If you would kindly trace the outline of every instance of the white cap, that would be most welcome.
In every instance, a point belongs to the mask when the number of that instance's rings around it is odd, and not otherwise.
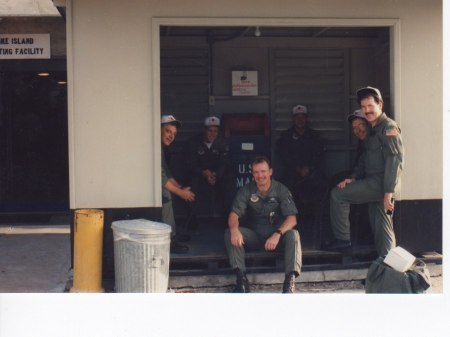
[[[348,116],[347,120],[350,122],[351,122],[356,118],[358,118],[365,119],[365,115],[363,113],[359,108],[358,110],[356,110]]]
[[[220,119],[218,117],[212,116],[211,117],[207,117],[204,121],[204,126],[208,127],[209,126],[220,126]]]
[[[302,114],[306,114],[308,113],[307,110],[306,106],[300,105],[296,105],[298,106],[293,107],[293,115]]]
[[[178,128],[180,128],[182,124],[181,121],[177,120],[173,115],[162,115],[161,118],[161,125],[168,124],[172,124],[176,126]]]

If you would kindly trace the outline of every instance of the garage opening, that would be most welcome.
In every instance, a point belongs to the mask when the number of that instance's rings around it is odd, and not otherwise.
[[[324,145],[320,166],[330,183],[339,173],[350,169],[353,164],[357,142],[351,133],[347,119],[348,114],[358,108],[354,93],[358,88],[369,85],[377,87],[383,92],[386,113],[390,115],[390,27],[282,27],[250,26],[246,27],[168,26],[162,25],[160,31],[161,113],[173,114],[184,123],[170,151],[170,164],[175,178],[186,185],[189,180],[186,165],[186,142],[194,135],[202,132],[204,119],[209,116],[216,116],[224,120],[231,118],[258,118],[262,116],[267,120],[268,130],[259,130],[254,134],[226,135],[231,147],[232,164],[237,189],[252,176],[247,164],[255,154],[266,154],[272,161],[274,168],[274,178],[282,179],[282,173],[277,156],[276,143],[281,133],[292,125],[292,108],[299,104],[307,106],[310,126],[319,132]],[[223,230],[226,226],[220,219],[220,198],[207,194],[201,208],[198,227],[194,230],[187,228],[191,235],[191,251],[199,256],[212,256],[223,251]],[[322,243],[330,237],[330,229],[327,200],[306,220],[299,221],[303,247],[315,253],[316,260]],[[355,246],[370,255],[373,251],[370,228],[363,208],[353,210],[354,240]],[[233,77],[236,73],[253,76],[255,86],[243,96],[233,90]],[[184,226],[190,220],[183,201],[175,199],[175,210],[178,226]],[[245,152],[239,151],[239,145],[233,153],[233,144],[237,142],[253,143],[252,151]]]

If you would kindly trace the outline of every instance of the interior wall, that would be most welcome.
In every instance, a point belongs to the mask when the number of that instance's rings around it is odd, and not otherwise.
[[[329,1],[304,1],[290,0],[279,6],[268,0],[261,0],[256,7],[253,1],[231,0],[227,2],[211,1],[186,2],[177,0],[163,2],[134,0],[125,2],[113,0],[106,5],[101,1],[76,0],[68,2],[69,80],[73,90],[69,91],[71,171],[71,207],[144,207],[160,205],[159,130],[159,90],[153,86],[158,85],[159,69],[157,44],[158,32],[152,30],[156,21],[164,23],[164,18],[179,18],[180,25],[195,22],[202,24],[316,25],[320,26],[337,24],[362,25],[385,18],[398,20],[400,31],[394,71],[398,76],[394,78],[396,107],[401,109],[394,113],[402,128],[406,157],[401,199],[425,199],[442,198],[442,1],[381,0],[377,2],[353,0]],[[424,123],[424,112],[431,117]],[[433,144],[432,152],[428,144]]]

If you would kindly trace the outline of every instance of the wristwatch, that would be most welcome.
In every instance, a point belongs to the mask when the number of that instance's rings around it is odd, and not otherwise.
[[[283,234],[283,232],[279,229],[278,229],[274,232],[277,233],[280,235],[280,238]]]

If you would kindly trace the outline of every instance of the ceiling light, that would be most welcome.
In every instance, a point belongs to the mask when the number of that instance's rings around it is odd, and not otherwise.
[[[50,75],[50,74],[46,72],[41,72],[36,74],[39,76],[44,77],[46,77]]]

